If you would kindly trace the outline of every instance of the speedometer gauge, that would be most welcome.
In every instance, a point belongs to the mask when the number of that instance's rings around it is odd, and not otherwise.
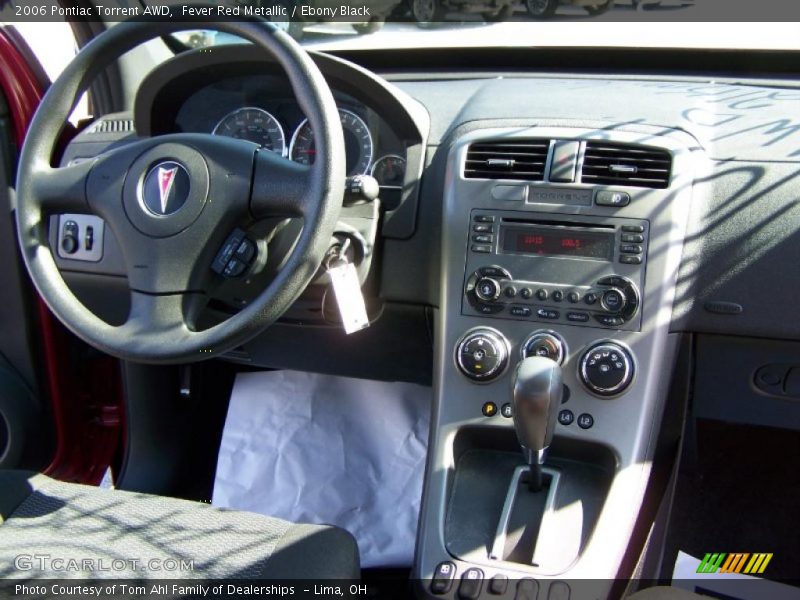
[[[347,176],[362,175],[367,173],[372,159],[373,149],[373,141],[367,125],[361,118],[351,111],[339,109],[339,113],[344,136],[346,159]],[[310,165],[314,163],[316,151],[313,132],[307,118],[299,125],[292,138],[290,146],[289,155],[292,160],[302,164]]]
[[[280,124],[275,117],[263,109],[251,107],[246,107],[235,110],[221,119],[212,132],[215,135],[220,135],[254,142],[263,148],[284,156],[286,152],[285,134]]]

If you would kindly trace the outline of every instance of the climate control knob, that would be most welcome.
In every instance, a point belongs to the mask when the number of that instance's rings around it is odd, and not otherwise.
[[[477,328],[466,333],[456,345],[456,363],[460,371],[467,377],[475,381],[484,382],[490,381],[502,374],[508,365],[509,357],[509,348],[507,340],[502,334],[495,330],[487,328]]]
[[[594,394],[606,397],[619,395],[630,385],[634,376],[634,364],[633,359],[629,351],[615,342],[607,341],[598,343],[588,349],[581,357],[579,368],[579,375],[584,385]]]
[[[564,358],[566,353],[565,344],[562,338],[554,332],[545,330],[540,330],[531,334],[521,346],[521,354],[523,359],[528,357],[539,356],[549,358],[559,364],[563,363]]]
[[[490,277],[482,277],[475,283],[475,293],[478,298],[483,301],[490,302],[497,300],[499,298],[501,291],[501,286],[498,281]]]

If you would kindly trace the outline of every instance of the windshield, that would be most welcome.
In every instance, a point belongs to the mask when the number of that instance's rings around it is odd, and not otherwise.
[[[743,0],[375,0],[366,1],[284,0],[277,2],[253,0],[229,1],[234,14],[260,14],[275,22],[305,46],[321,50],[452,47],[600,47],[797,50],[800,46],[797,22],[800,15],[798,3],[781,0],[760,0],[756,3]],[[234,37],[209,30],[199,30],[179,35],[180,41],[189,47],[203,47],[238,42]]]

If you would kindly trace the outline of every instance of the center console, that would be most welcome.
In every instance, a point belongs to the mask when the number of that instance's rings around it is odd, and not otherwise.
[[[644,497],[676,349],[669,327],[692,187],[705,158],[682,132],[639,128],[635,131],[601,131],[556,127],[476,130],[457,139],[450,149],[445,180],[442,241],[442,289],[436,329],[435,403],[415,568],[422,598],[507,598],[534,599],[605,598],[619,572]],[[551,369],[561,385],[554,427],[541,423],[548,432],[548,447],[539,450],[542,466],[523,454],[513,424],[539,416],[514,415],[517,377],[528,357],[545,357],[559,366]]]

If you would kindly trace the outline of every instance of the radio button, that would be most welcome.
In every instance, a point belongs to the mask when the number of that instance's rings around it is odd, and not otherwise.
[[[619,262],[623,264],[630,264],[637,265],[642,263],[642,257],[637,255],[623,255],[619,257]]]
[[[595,197],[595,204],[599,206],[607,206],[618,207],[627,206],[630,202],[630,196],[625,192],[620,192],[604,190],[605,191],[598,191]]]
[[[635,244],[622,244],[620,247],[620,252],[628,254],[640,254],[643,250],[641,245]]]
[[[611,289],[604,292],[601,298],[601,305],[607,312],[618,313],[625,307],[626,299],[624,295],[620,290],[615,289]]]
[[[622,234],[620,240],[624,243],[644,243],[644,236],[640,234]]]
[[[494,231],[493,225],[489,224],[477,224],[473,226],[473,231],[476,233],[493,233]]]
[[[566,315],[567,320],[573,322],[585,323],[589,321],[589,314],[581,312],[568,312]]]
[[[559,311],[548,309],[541,308],[537,310],[537,316],[540,318],[553,320],[554,319],[558,319],[560,315]]]
[[[473,306],[477,311],[483,314],[496,314],[502,311],[504,307],[504,305],[500,303],[478,303]]]
[[[478,215],[474,216],[473,221],[477,223],[494,223],[495,221],[495,216],[491,215]]]
[[[509,312],[512,316],[523,317],[527,317],[531,316],[532,312],[531,308],[524,306],[510,306]]]
[[[472,241],[478,243],[485,243],[489,244],[493,242],[493,235],[483,234],[477,234],[472,236]]]
[[[483,301],[493,301],[499,298],[501,291],[500,283],[496,280],[490,277],[483,277],[478,280],[475,286],[475,293],[478,298]]]
[[[598,298],[597,294],[594,292],[588,292],[584,297],[584,302],[589,305],[593,305],[597,302]]]
[[[629,284],[628,280],[620,276],[612,276],[601,278],[603,279],[598,280],[597,285],[612,287],[624,287]]]
[[[574,304],[579,302],[581,298],[579,293],[574,291],[569,293],[568,292],[567,298],[569,302]]]
[[[536,293],[536,296],[539,301],[545,301],[548,299],[549,295],[548,291],[543,288],[539,288]]]
[[[520,295],[523,299],[527,300],[531,298],[533,294],[532,295],[532,290],[529,288],[522,288],[520,291]]]
[[[490,245],[482,245],[474,244],[470,247],[472,251],[478,253],[491,253],[492,249]]]
[[[620,317],[607,315],[595,315],[595,319],[602,325],[609,327],[616,327],[620,326],[624,324],[624,319]]]
[[[622,231],[628,233],[644,233],[644,226],[640,225],[623,225],[621,228]]]
[[[503,268],[498,266],[487,266],[477,269],[476,274],[480,277],[494,277],[502,279],[511,279],[511,276],[509,272]]]
[[[509,298],[514,298],[517,294],[517,290],[512,284],[504,289],[504,295]]]
[[[564,296],[563,292],[560,290],[555,290],[552,295],[552,297],[553,301],[557,302],[561,302],[563,300]]]

